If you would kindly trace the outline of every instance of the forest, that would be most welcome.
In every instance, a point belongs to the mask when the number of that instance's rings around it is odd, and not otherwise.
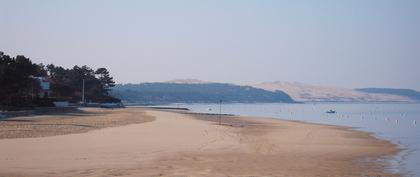
[[[182,83],[158,83],[126,84],[118,84],[112,89],[111,94],[120,98],[127,103],[143,105],[151,105],[177,103],[217,103],[222,100],[225,103],[276,103],[280,102],[285,103],[291,103],[295,102],[289,95],[282,91],[278,90],[274,92],[256,88],[249,86],[241,86],[232,84],[218,83],[188,84]]]

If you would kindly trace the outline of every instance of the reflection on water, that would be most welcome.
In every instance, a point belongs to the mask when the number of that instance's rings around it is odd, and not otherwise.
[[[387,139],[408,149],[400,153],[393,162],[398,170],[403,173],[407,173],[407,176],[420,176],[420,143],[420,104],[348,104],[332,103],[282,104],[276,103],[274,104],[223,104],[222,109],[222,113],[227,113],[241,115],[269,117],[294,120],[299,120],[308,122],[348,126],[357,128],[364,131],[373,132],[377,137]],[[219,104],[178,104],[175,106],[187,107],[196,112],[215,113],[219,113]],[[331,114],[325,113],[330,110],[335,110],[336,114]]]

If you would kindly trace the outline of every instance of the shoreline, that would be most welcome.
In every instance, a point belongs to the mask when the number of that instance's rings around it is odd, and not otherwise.
[[[300,176],[329,175],[334,174],[340,176],[359,176],[364,175],[401,176],[386,171],[388,164],[377,163],[361,160],[367,157],[377,160],[386,155],[394,155],[401,150],[389,141],[379,139],[366,132],[362,132],[348,127],[308,123],[300,121],[293,121],[268,118],[237,116],[223,116],[224,123],[229,126],[219,126],[215,125],[214,115],[187,114],[183,112],[125,108],[120,110],[110,110],[108,114],[112,115],[117,111],[128,112],[124,115],[129,115],[130,111],[144,112],[155,119],[148,121],[97,129],[72,134],[34,138],[0,139],[0,143],[7,144],[19,143],[36,146],[36,141],[47,141],[49,145],[56,146],[58,152],[64,152],[67,147],[58,145],[53,142],[68,140],[76,142],[82,141],[89,137],[103,138],[104,142],[121,135],[111,134],[106,138],[101,136],[110,132],[119,132],[124,138],[122,144],[131,146],[119,146],[100,141],[102,150],[109,153],[109,161],[103,162],[105,166],[87,167],[82,164],[78,166],[47,168],[47,172],[60,172],[69,176],[100,176],[108,174],[107,170],[132,175],[163,174],[163,176],[169,176],[174,172],[191,176],[224,176],[228,174],[233,176],[250,175],[259,176],[263,175],[270,176],[283,175]],[[40,176],[46,175],[45,170],[42,166],[35,167],[30,163],[25,161],[25,154],[31,156],[24,147],[15,154],[22,159],[15,161],[14,166],[32,167],[40,171],[28,170],[25,176],[40,173]],[[73,155],[88,156],[87,161],[94,162],[106,155],[97,152],[86,150],[86,145],[76,145],[80,150]],[[0,171],[8,173],[0,176],[20,176],[13,173],[13,166],[5,163],[10,161],[0,157]],[[135,152],[143,152],[144,156],[136,156],[135,163],[131,163],[127,158]],[[143,130],[152,134],[147,136],[139,135],[144,139],[138,139],[132,133],[141,133]],[[9,154],[3,154],[13,159],[12,146],[10,150],[0,146],[0,152],[9,150]],[[81,162],[77,159],[66,159],[61,163]],[[128,152],[116,156],[116,152],[121,153],[121,149],[129,148]],[[168,166],[168,168],[158,169],[150,168],[154,166]],[[91,170],[93,174],[77,175],[77,174]],[[66,154],[54,154],[65,159]],[[40,153],[46,152],[41,150],[44,144],[39,144]],[[88,147],[97,146],[87,141]],[[44,161],[48,163],[52,160],[45,157]],[[131,142],[130,138],[139,142]],[[18,162],[29,163],[22,165]],[[292,164],[299,164],[302,166],[296,166]],[[260,167],[255,169],[254,165]],[[112,164],[111,168],[108,163]]]
[[[318,123],[299,120],[294,120],[278,118],[271,117],[255,116],[238,115],[230,114],[222,114],[222,118],[230,117],[235,118],[247,120],[252,120],[256,121],[261,120],[272,121],[276,122],[277,121],[292,122],[300,124],[305,124],[310,125],[327,127],[340,129],[346,131],[361,135],[365,137],[371,138],[388,143],[395,148],[395,152],[391,154],[380,157],[373,160],[376,161],[380,161],[384,160],[389,162],[392,161],[397,163],[401,163],[401,161],[394,158],[399,156],[399,154],[407,150],[409,150],[408,147],[404,147],[404,144],[400,144],[392,141],[383,137],[378,136],[375,132],[370,132],[365,130],[361,130],[361,127],[352,127],[339,125],[327,124]],[[217,122],[218,114],[193,112],[191,111],[185,114],[190,114],[197,117],[207,116],[208,117],[213,117],[213,120],[204,120],[207,121]],[[228,122],[229,126],[238,127],[233,124],[230,122]],[[395,173],[396,167],[389,171],[390,172]],[[401,171],[398,171],[399,174],[405,176]],[[239,126],[240,128],[244,126]],[[199,119],[202,120],[204,119]]]
[[[390,155],[386,155],[373,161],[379,160],[380,161],[385,161],[393,167],[387,167],[387,171],[393,173],[397,173],[403,176],[410,176],[414,175],[405,170],[404,167],[400,165],[403,164],[406,157],[407,156],[415,151],[407,145],[400,142],[395,142],[392,140],[385,137],[382,137],[376,133],[367,130],[363,130],[362,127],[355,127],[339,125],[330,124],[326,124],[313,122],[309,122],[301,120],[296,120],[280,118],[269,117],[259,116],[252,116],[232,114],[222,114],[222,116],[228,116],[249,119],[257,119],[261,120],[265,119],[275,121],[280,121],[293,122],[313,125],[324,126],[329,126],[349,131],[356,133],[361,133],[371,137],[375,139],[382,140],[387,142],[395,147],[396,152]],[[217,119],[219,114],[215,113],[208,113],[194,112],[190,110],[186,113],[188,114],[200,116],[213,116]]]

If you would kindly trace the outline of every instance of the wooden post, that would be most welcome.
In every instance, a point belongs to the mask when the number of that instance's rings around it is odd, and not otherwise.
[[[221,121],[222,111],[222,100],[220,100],[219,103],[219,125],[221,125]]]
[[[84,106],[85,102],[85,81],[83,78],[82,85],[82,103]]]

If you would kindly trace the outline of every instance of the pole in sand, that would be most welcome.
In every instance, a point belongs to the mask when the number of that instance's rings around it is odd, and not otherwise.
[[[85,102],[85,81],[83,78],[82,83],[82,103],[84,106]]]
[[[219,103],[219,125],[221,125],[221,121],[222,107],[222,100],[220,100]]]

